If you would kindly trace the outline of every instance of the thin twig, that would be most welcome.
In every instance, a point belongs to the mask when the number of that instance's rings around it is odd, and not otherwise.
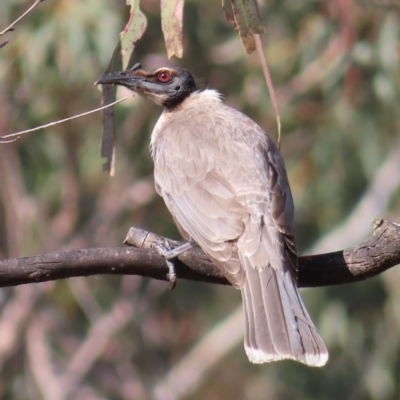
[[[4,41],[4,42],[0,44],[0,49],[6,45],[8,44],[9,40],[8,40]]]
[[[8,140],[6,139],[3,140],[1,136],[0,138],[0,142],[1,144],[5,144],[12,143],[18,140],[19,139],[19,135],[18,137],[9,139]]]
[[[264,74],[271,100],[274,110],[277,122],[278,134],[278,138],[277,147],[280,148],[281,134],[281,125],[279,111],[275,93],[267,62],[262,43],[261,38],[259,34],[254,34],[255,44],[256,44],[256,48]]]
[[[14,29],[15,25],[33,10],[39,3],[45,1],[43,0],[35,0],[35,1],[30,8],[19,17],[6,28],[2,31],[0,32],[0,36],[1,36]]]
[[[43,129],[63,123],[72,120],[89,115],[90,114],[100,111],[115,105],[121,102],[126,100],[128,98],[124,98],[114,102],[93,110],[71,117],[57,121],[53,122],[31,129],[10,134],[4,136],[0,136],[0,143],[7,143],[11,141],[9,139],[15,138],[14,141],[19,139],[22,135]]]

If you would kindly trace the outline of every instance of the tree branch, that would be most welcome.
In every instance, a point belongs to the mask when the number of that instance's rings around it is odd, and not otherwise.
[[[15,29],[15,25],[27,15],[41,2],[46,1],[44,0],[35,0],[31,7],[21,15],[7,27],[1,31],[0,32],[0,36],[4,35],[5,34],[10,31],[12,31]]]
[[[136,275],[167,281],[168,270],[164,260],[158,253],[150,248],[152,242],[167,240],[162,237],[152,233],[135,228],[130,229],[125,243],[136,247],[97,248],[66,251],[0,261],[0,287],[55,280],[73,277],[105,274]],[[371,238],[363,243],[350,249],[331,253],[299,257],[298,287],[314,287],[356,282],[375,276],[400,263],[400,224],[388,222],[376,217],[373,222],[374,233]],[[176,263],[177,278],[228,285],[227,281],[202,251],[198,248],[194,248],[178,256]],[[181,242],[170,241],[174,244]]]

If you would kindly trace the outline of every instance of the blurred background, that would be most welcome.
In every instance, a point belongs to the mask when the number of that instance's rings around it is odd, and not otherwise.
[[[330,352],[330,359],[323,369],[314,369],[289,361],[258,366],[248,363],[242,344],[243,327],[239,292],[229,287],[183,281],[171,292],[166,283],[135,277],[98,276],[0,289],[0,399],[126,399],[372,399],[400,399],[400,270],[395,268],[378,277],[358,284],[302,290],[307,307]],[[371,234],[370,220],[377,214],[393,221],[400,221],[400,2],[388,0],[271,0],[259,2],[267,31],[263,38],[280,109],[283,136],[281,146],[295,200],[298,245],[300,254],[339,250],[356,244]],[[117,106],[116,173],[113,179],[103,172],[99,149],[102,130],[100,113],[23,137],[17,143],[0,145],[0,258],[19,257],[53,251],[99,246],[120,246],[131,224],[175,239],[180,237],[164,204],[154,191],[151,161],[148,150],[150,133],[162,109],[136,97]],[[42,3],[7,36],[11,43],[0,50],[0,134],[4,135],[87,111],[100,105],[100,93],[93,83],[103,74],[130,12],[124,0],[49,0]],[[256,54],[247,57],[233,28],[225,19],[218,0],[186,0],[184,16],[184,58],[167,61],[162,35],[158,0],[142,0],[141,7],[148,20],[148,29],[136,46],[135,58],[147,68],[177,64],[192,70],[202,86],[219,89],[229,105],[250,115],[276,140],[276,121]],[[3,0],[0,4],[0,31],[32,4],[21,0]]]

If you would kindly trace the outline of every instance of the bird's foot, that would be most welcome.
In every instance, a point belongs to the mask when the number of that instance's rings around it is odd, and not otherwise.
[[[174,289],[176,285],[177,281],[177,275],[176,277],[175,267],[173,259],[177,257],[184,252],[197,245],[194,241],[187,242],[177,246],[173,247],[168,240],[165,240],[161,243],[158,241],[153,242],[151,246],[154,249],[162,256],[165,258],[167,266],[169,271],[167,277],[171,284],[170,289]]]

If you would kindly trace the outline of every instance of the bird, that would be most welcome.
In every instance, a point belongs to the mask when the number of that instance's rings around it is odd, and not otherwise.
[[[259,364],[279,360],[290,359],[312,366],[321,367],[327,362],[328,352],[307,311],[296,286],[298,263],[294,227],[294,204],[283,159],[278,148],[263,129],[249,117],[225,104],[219,92],[208,88],[198,91],[193,75],[186,69],[179,67],[162,67],[146,71],[139,62],[129,69],[105,75],[94,84],[113,84],[123,86],[164,108],[151,134],[150,149],[154,164],[155,189],[163,199],[178,229],[189,245],[198,245],[233,286],[241,291],[245,324],[245,351],[250,362]],[[170,253],[170,258],[175,257],[181,250]]]

